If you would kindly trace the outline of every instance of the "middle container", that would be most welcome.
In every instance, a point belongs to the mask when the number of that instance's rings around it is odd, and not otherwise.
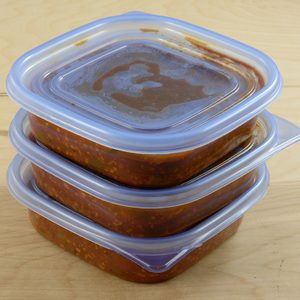
[[[256,128],[252,137],[233,152],[197,177],[179,186],[165,189],[145,190],[129,188],[107,180],[92,173],[71,162],[43,146],[37,144],[31,134],[28,119],[25,111],[20,110],[16,116],[10,128],[10,137],[13,144],[20,154],[32,162],[33,173],[36,185],[43,191],[66,206],[109,229],[123,234],[140,237],[154,237],[165,236],[180,232],[189,228],[233,201],[250,188],[257,180],[256,167],[275,152],[296,141],[299,136],[299,129],[287,122],[266,112],[259,116]]]

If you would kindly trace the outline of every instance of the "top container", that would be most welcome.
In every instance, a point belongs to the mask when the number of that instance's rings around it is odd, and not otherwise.
[[[7,88],[9,95],[28,111],[33,133],[39,142],[79,164],[95,172],[131,186],[156,188],[177,185],[192,177],[227,154],[250,137],[255,127],[257,114],[279,95],[282,84],[280,74],[271,59],[259,51],[233,40],[199,27],[174,19],[142,13],[129,13],[123,15],[102,19],[72,31],[31,50],[16,61],[8,77]]]

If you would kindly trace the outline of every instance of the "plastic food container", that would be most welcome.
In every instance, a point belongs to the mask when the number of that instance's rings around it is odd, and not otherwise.
[[[236,199],[253,185],[257,180],[256,167],[272,155],[300,138],[299,129],[289,122],[265,112],[259,116],[256,128],[251,139],[212,167],[193,179],[177,187],[151,190],[130,188],[104,179],[76,165],[43,146],[38,145],[35,141],[29,138],[30,132],[30,126],[25,111],[20,110],[12,123],[10,130],[10,138],[14,146],[20,154],[32,162],[33,174],[37,186],[54,199],[81,214],[109,229],[127,235],[142,237],[154,237],[165,236],[180,232],[189,228]]]
[[[123,15],[102,19],[79,28],[52,40],[26,53],[15,62],[7,79],[7,89],[10,97],[19,103],[28,111],[33,135],[39,142],[76,163],[96,173],[130,186],[145,188],[158,188],[178,185],[193,177],[223,157],[250,138],[255,128],[257,115],[278,96],[282,85],[280,74],[271,59],[262,53],[248,46],[208,30],[171,18],[141,13],[129,13]]]
[[[244,213],[263,197],[267,190],[268,182],[268,175],[265,165],[260,166],[257,170],[257,179],[254,185],[246,192],[229,205],[196,226],[182,233],[162,238],[134,238],[118,234],[108,230],[54,201],[32,185],[32,174],[29,162],[17,156],[12,163],[8,172],[8,185],[12,195],[29,209],[31,222],[38,232],[46,238],[59,246],[101,269],[127,280],[139,282],[157,282],[166,280],[178,275],[193,265],[210,252],[216,248],[236,232]]]

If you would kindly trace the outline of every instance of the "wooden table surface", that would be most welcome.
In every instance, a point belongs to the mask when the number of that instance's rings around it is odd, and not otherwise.
[[[7,166],[14,155],[14,151],[8,140],[7,133],[9,124],[18,108],[7,96],[5,90],[5,78],[14,60],[21,54],[37,45],[78,26],[99,18],[132,10],[137,10],[166,15],[182,19],[211,29],[249,44],[265,52],[275,60],[281,71],[285,82],[282,95],[268,110],[282,116],[300,125],[300,1],[266,1],[262,0],[234,1],[218,1],[162,0],[158,1],[116,0],[89,1],[41,0],[0,0],[0,137],[0,278],[0,299],[184,299],[285,299],[300,299],[300,155],[300,145],[294,145],[270,160],[268,164],[271,175],[271,182],[268,194],[263,201],[247,214],[237,235],[194,267],[171,281],[155,285],[136,284],[121,280],[103,272],[56,247],[35,233],[27,218],[26,209],[16,202],[8,193],[5,180]]]

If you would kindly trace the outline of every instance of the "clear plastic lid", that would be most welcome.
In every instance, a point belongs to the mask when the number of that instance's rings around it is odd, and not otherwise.
[[[24,110],[20,110],[15,117],[10,127],[9,134],[12,143],[18,152],[24,157],[51,174],[93,196],[118,205],[140,208],[158,208],[171,207],[186,204],[200,199],[234,181],[255,168],[275,153],[300,139],[300,129],[287,121],[265,112],[259,116],[258,123],[253,138],[242,147],[238,149],[226,159],[210,168],[196,177],[185,183],[175,187],[160,189],[137,189],[128,187],[111,182],[84,169],[28,138],[30,131],[29,123]]]
[[[224,208],[192,228],[182,233],[162,238],[135,238],[115,233],[99,225],[63,206],[32,186],[32,174],[29,162],[17,155],[9,167],[7,178],[8,186],[11,194],[22,204],[53,222],[76,234],[101,246],[110,249],[131,260],[145,269],[151,272],[162,272],[166,271],[176,264],[190,252],[229,226],[246,212],[257,202],[264,196],[267,190],[269,179],[268,173],[265,165],[259,166],[257,181],[248,191]]]
[[[96,117],[108,120],[115,124],[135,130],[143,129],[147,135],[149,130],[166,130],[171,127],[181,127],[193,117],[197,117],[198,121],[202,123],[232,106],[259,89],[259,78],[255,76],[254,71],[238,64],[229,67],[227,62],[210,61],[206,58],[188,55],[181,51],[169,48],[158,41],[154,42],[136,40],[117,43],[112,45],[107,49],[79,61],[73,61],[32,82],[32,90],[47,96],[48,89],[62,100],[78,107]]]
[[[67,33],[32,50],[18,59],[12,68],[7,80],[7,88],[9,95],[27,110],[55,124],[91,140],[109,147],[133,152],[148,153],[168,153],[191,149],[209,143],[241,125],[255,116],[277,97],[281,89],[281,78],[276,66],[269,57],[254,49],[231,39],[190,24],[171,18],[141,13],[129,13],[123,15],[102,19]]]

